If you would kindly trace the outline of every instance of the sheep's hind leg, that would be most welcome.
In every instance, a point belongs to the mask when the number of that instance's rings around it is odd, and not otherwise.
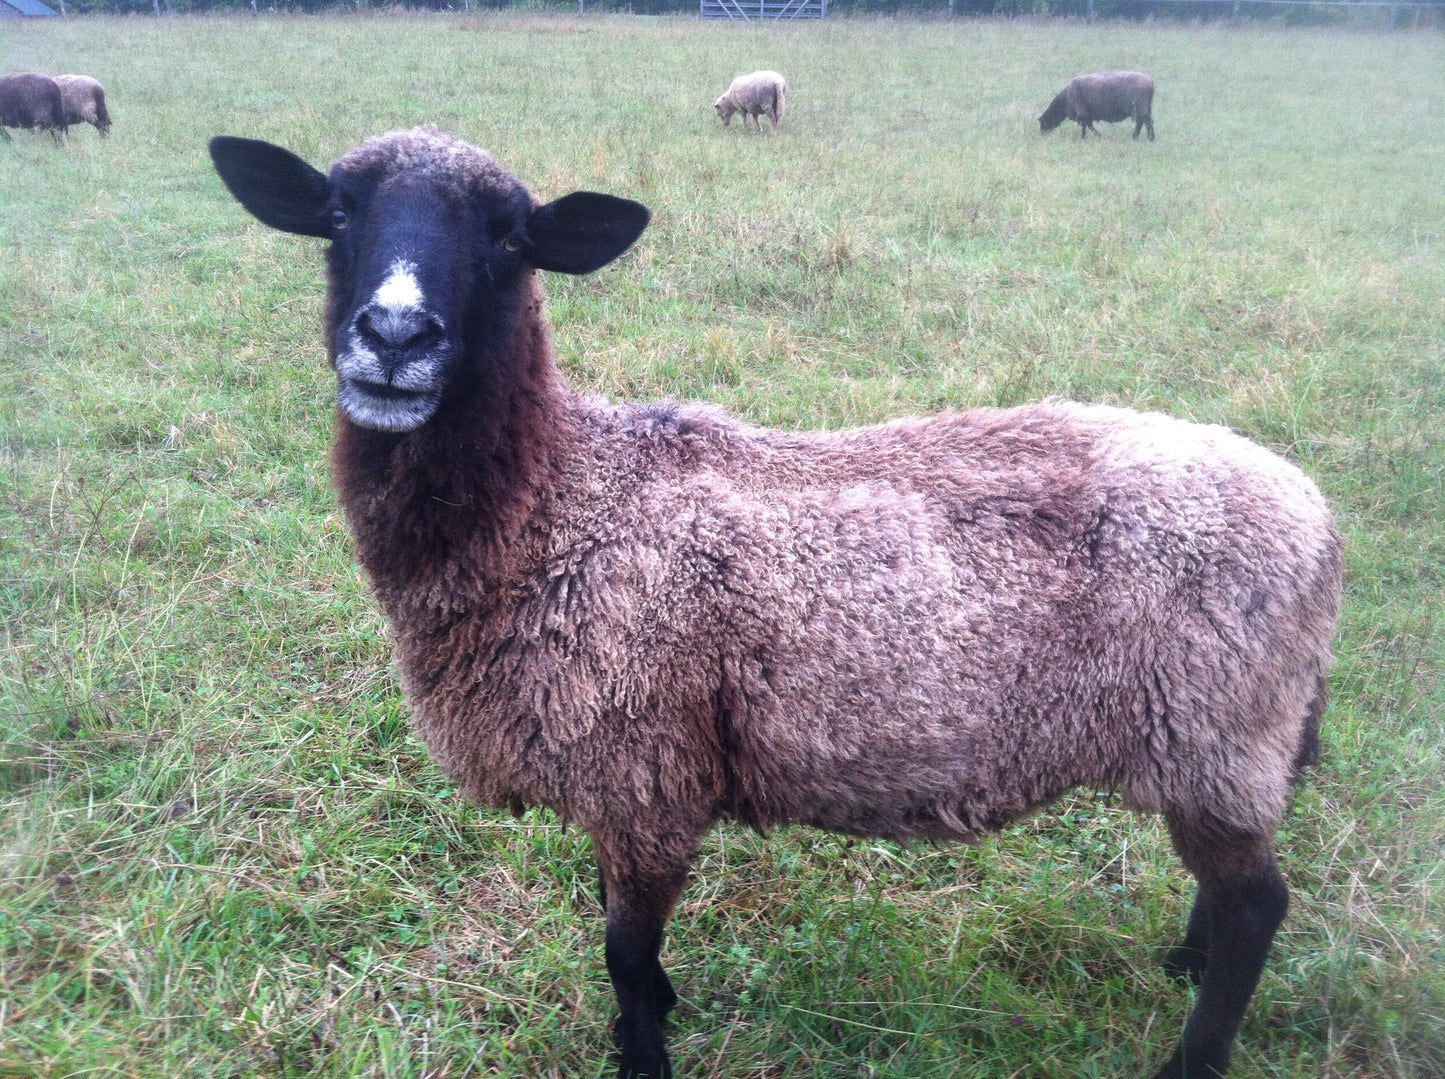
[[[594,835],[607,914],[605,955],[607,966],[621,1012],[615,1030],[621,1056],[620,1079],[670,1079],[672,1072],[665,1048],[663,1021],[676,1002],[676,993],[659,959],[665,926],[686,881],[690,858],[677,856],[664,865],[655,864],[656,848],[650,849],[647,862],[636,858],[631,851],[607,844]]]
[[[658,1014],[660,1019],[665,1019],[667,1013],[676,1003],[676,994],[667,975],[659,962],[656,966],[655,974],[657,982],[656,989],[656,997],[661,1006]],[[600,860],[596,864],[598,896],[599,903],[604,913],[608,910],[606,876]]]
[[[1208,899],[1201,887],[1190,914],[1184,940],[1166,954],[1163,965],[1166,974],[1177,981],[1188,982],[1198,985],[1202,980],[1209,943]]]
[[[1154,1079],[1212,1079],[1227,1072],[1235,1036],[1260,978],[1275,933],[1288,907],[1288,889],[1279,871],[1268,838],[1229,833],[1218,826],[1199,828],[1171,820],[1171,830],[1179,853],[1201,884],[1184,947],[1196,953],[1204,946],[1202,967],[1197,960],[1181,962],[1182,971],[1200,970],[1201,988],[1178,1047]]]

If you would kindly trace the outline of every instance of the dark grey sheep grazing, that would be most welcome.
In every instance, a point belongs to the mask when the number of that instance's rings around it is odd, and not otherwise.
[[[1188,1079],[1221,1075],[1288,899],[1272,845],[1295,769],[1313,757],[1341,585],[1341,542],[1319,490],[1293,465],[1224,429],[1131,411],[1058,402],[905,420],[832,434],[762,430],[702,405],[613,405],[572,391],[557,368],[536,269],[585,274],[616,258],[643,232],[649,213],[638,203],[582,191],[543,205],[486,153],[430,128],[369,139],[323,173],[270,143],[218,136],[210,153],[230,191],[266,225],[329,240],[326,339],[339,388],[332,470],[359,554],[391,623],[397,660],[418,733],[470,797],[496,807],[548,806],[589,831],[605,887],[607,966],[620,1004],[621,1075],[670,1077],[662,1023],[677,998],[658,957],[666,925],[705,830],[727,816],[762,827],[798,821],[853,834],[964,839],[998,828],[1078,785],[1119,787],[1132,806],[1166,816],[1176,849],[1200,885],[1184,941],[1168,968],[1202,982],[1182,1039],[1157,1076]]]
[[[1132,119],[1137,123],[1132,137],[1137,138],[1141,129],[1147,128],[1149,141],[1156,139],[1152,119],[1153,79],[1142,72],[1114,71],[1077,76],[1055,97],[1039,119],[1042,134],[1051,131],[1067,119],[1077,121],[1081,127],[1081,139],[1091,130],[1099,134],[1093,125],[1096,121],[1115,122]]]
[[[12,73],[0,77],[0,134],[7,142],[12,140],[7,128],[12,127],[49,131],[57,146],[63,143],[67,128],[59,87],[51,77],[35,73]]]
[[[54,78],[60,91],[67,124],[90,123],[102,137],[107,137],[113,125],[106,106],[105,92],[101,83],[89,75],[62,74]]]

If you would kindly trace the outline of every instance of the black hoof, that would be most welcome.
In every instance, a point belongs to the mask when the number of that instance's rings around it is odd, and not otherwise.
[[[619,1072],[619,1079],[672,1079],[673,1073],[669,1062],[665,1056],[659,1059],[644,1060],[640,1059],[632,1060],[624,1055]]]
[[[1196,949],[1184,946],[1178,946],[1169,950],[1163,962],[1163,969],[1168,976],[1177,982],[1191,984],[1198,986],[1202,980],[1207,958],[1205,953]]]

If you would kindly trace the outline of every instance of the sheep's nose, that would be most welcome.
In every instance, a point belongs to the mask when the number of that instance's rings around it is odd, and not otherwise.
[[[418,308],[398,310],[373,305],[362,309],[355,321],[355,330],[362,342],[391,367],[428,350],[441,339],[442,329],[439,321]]]

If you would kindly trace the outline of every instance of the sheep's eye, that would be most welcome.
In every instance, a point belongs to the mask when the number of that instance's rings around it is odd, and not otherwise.
[[[520,250],[522,246],[521,239],[514,235],[510,235],[501,240],[501,245],[503,249],[509,252],[516,252]]]
[[[330,219],[331,227],[335,230],[342,230],[346,228],[349,222],[348,214],[343,210],[338,208],[330,211]]]

